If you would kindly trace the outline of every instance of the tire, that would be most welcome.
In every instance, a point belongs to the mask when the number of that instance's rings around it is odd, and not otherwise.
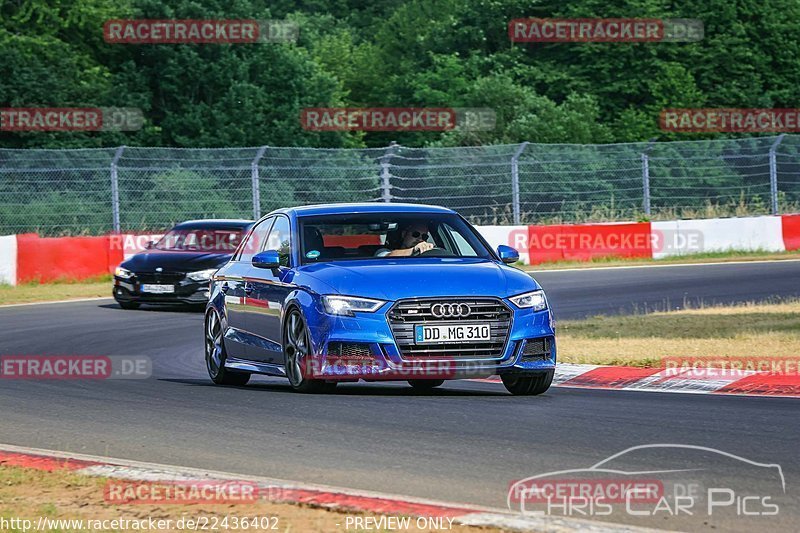
[[[140,303],[136,302],[124,302],[120,301],[118,302],[121,308],[127,310],[135,310],[139,308],[140,307]]]
[[[442,385],[445,381],[443,379],[435,380],[416,379],[412,380],[408,380],[409,385],[416,390],[423,391],[427,391]]]
[[[206,315],[204,322],[205,356],[206,366],[209,376],[214,383],[220,385],[224,385],[241,386],[246,385],[250,378],[250,373],[235,372],[225,368],[225,362],[227,358],[222,331],[222,324],[219,315],[216,310],[210,309]]]
[[[331,392],[336,388],[337,382],[327,382],[322,380],[306,378],[307,370],[307,363],[311,350],[311,340],[305,321],[297,308],[293,308],[288,314],[283,326],[284,352],[286,373],[291,386],[295,391],[305,393],[326,393]]]
[[[502,382],[507,390],[513,395],[540,395],[548,390],[552,382],[554,371],[550,371],[536,375],[521,375],[507,374],[501,375]]]

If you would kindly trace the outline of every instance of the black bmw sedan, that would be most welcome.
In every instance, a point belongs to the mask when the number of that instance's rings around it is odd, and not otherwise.
[[[137,309],[142,303],[153,304],[186,304],[204,307],[208,300],[210,279],[215,271],[228,262],[253,222],[246,220],[197,220],[184,222],[175,226],[158,241],[149,245],[146,250],[131,257],[118,266],[114,275],[113,296],[123,309]]]

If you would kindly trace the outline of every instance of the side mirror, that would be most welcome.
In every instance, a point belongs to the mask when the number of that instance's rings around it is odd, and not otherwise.
[[[279,252],[276,250],[268,250],[257,254],[252,257],[252,265],[255,267],[265,269],[275,269],[280,267],[280,261]]]
[[[497,249],[497,253],[502,262],[508,264],[516,263],[519,259],[519,254],[517,250],[511,247],[504,245],[499,245]]]
[[[149,241],[145,243],[144,248],[145,249],[150,249],[154,248],[155,244],[155,241]]]

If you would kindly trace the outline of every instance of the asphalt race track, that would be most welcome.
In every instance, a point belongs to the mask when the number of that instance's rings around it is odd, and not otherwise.
[[[123,310],[110,300],[0,308],[0,354],[40,355],[146,355],[153,360],[153,377],[143,381],[0,381],[0,439],[2,443],[252,474],[505,508],[508,486],[515,480],[550,471],[588,467],[631,446],[655,443],[691,444],[719,449],[757,462],[781,464],[787,485],[778,516],[743,519],[730,514],[635,519],[623,513],[612,515],[609,520],[659,528],[739,530],[747,528],[792,530],[800,519],[800,459],[800,400],[554,388],[541,397],[519,398],[508,395],[500,384],[454,381],[429,394],[416,393],[403,384],[342,384],[333,396],[293,394],[284,379],[256,378],[245,388],[214,387],[207,378],[202,357],[202,314],[168,309]],[[544,272],[537,275],[560,318],[683,305],[685,298],[713,303],[800,296],[800,261],[709,266],[609,269],[594,271]],[[757,475],[740,463],[682,453],[665,458],[680,464],[677,468],[711,471],[715,483],[774,494],[774,480]],[[626,464],[634,471],[653,467],[640,456]]]
[[[767,300],[774,298],[800,297],[800,261],[789,260],[777,262],[763,262],[677,266],[632,267],[534,272],[534,276],[546,290],[556,317],[562,319],[581,318],[597,314],[613,314],[674,309],[680,309],[689,306],[708,305]]]

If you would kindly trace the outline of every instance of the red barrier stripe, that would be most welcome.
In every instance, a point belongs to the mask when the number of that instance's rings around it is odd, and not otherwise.
[[[782,231],[782,235],[786,251],[799,250],[800,248],[800,214],[795,215],[781,215]]]
[[[352,495],[340,493],[299,489],[282,490],[280,500],[295,503],[303,503],[311,505],[327,507],[333,506],[339,508],[382,514],[434,517],[456,517],[477,512],[476,510],[402,501],[373,497]]]
[[[660,368],[617,367],[599,367],[579,375],[564,382],[560,385],[567,386],[592,387],[617,388],[622,388],[630,386],[642,379],[649,377],[664,370]]]
[[[100,463],[70,459],[59,458],[17,453],[0,451],[0,466],[11,466],[28,468],[50,472],[60,470],[77,470],[92,466],[100,465]]]
[[[17,236],[18,253],[17,262],[17,283],[34,282],[49,282],[61,279],[79,280],[108,274],[112,268],[119,264],[120,252],[111,250],[109,236],[89,237],[73,237],[41,238],[35,234],[22,234]],[[111,261],[117,261],[111,266]]]
[[[742,378],[729,384],[716,391],[716,393],[739,394],[778,396],[792,396],[796,397],[800,396],[800,376],[795,375],[777,374],[756,374]]]
[[[652,248],[651,225],[647,223],[641,223],[554,225],[550,226],[528,226],[528,245],[531,264],[564,260],[587,261],[591,259],[603,257],[644,258],[652,258]]]

